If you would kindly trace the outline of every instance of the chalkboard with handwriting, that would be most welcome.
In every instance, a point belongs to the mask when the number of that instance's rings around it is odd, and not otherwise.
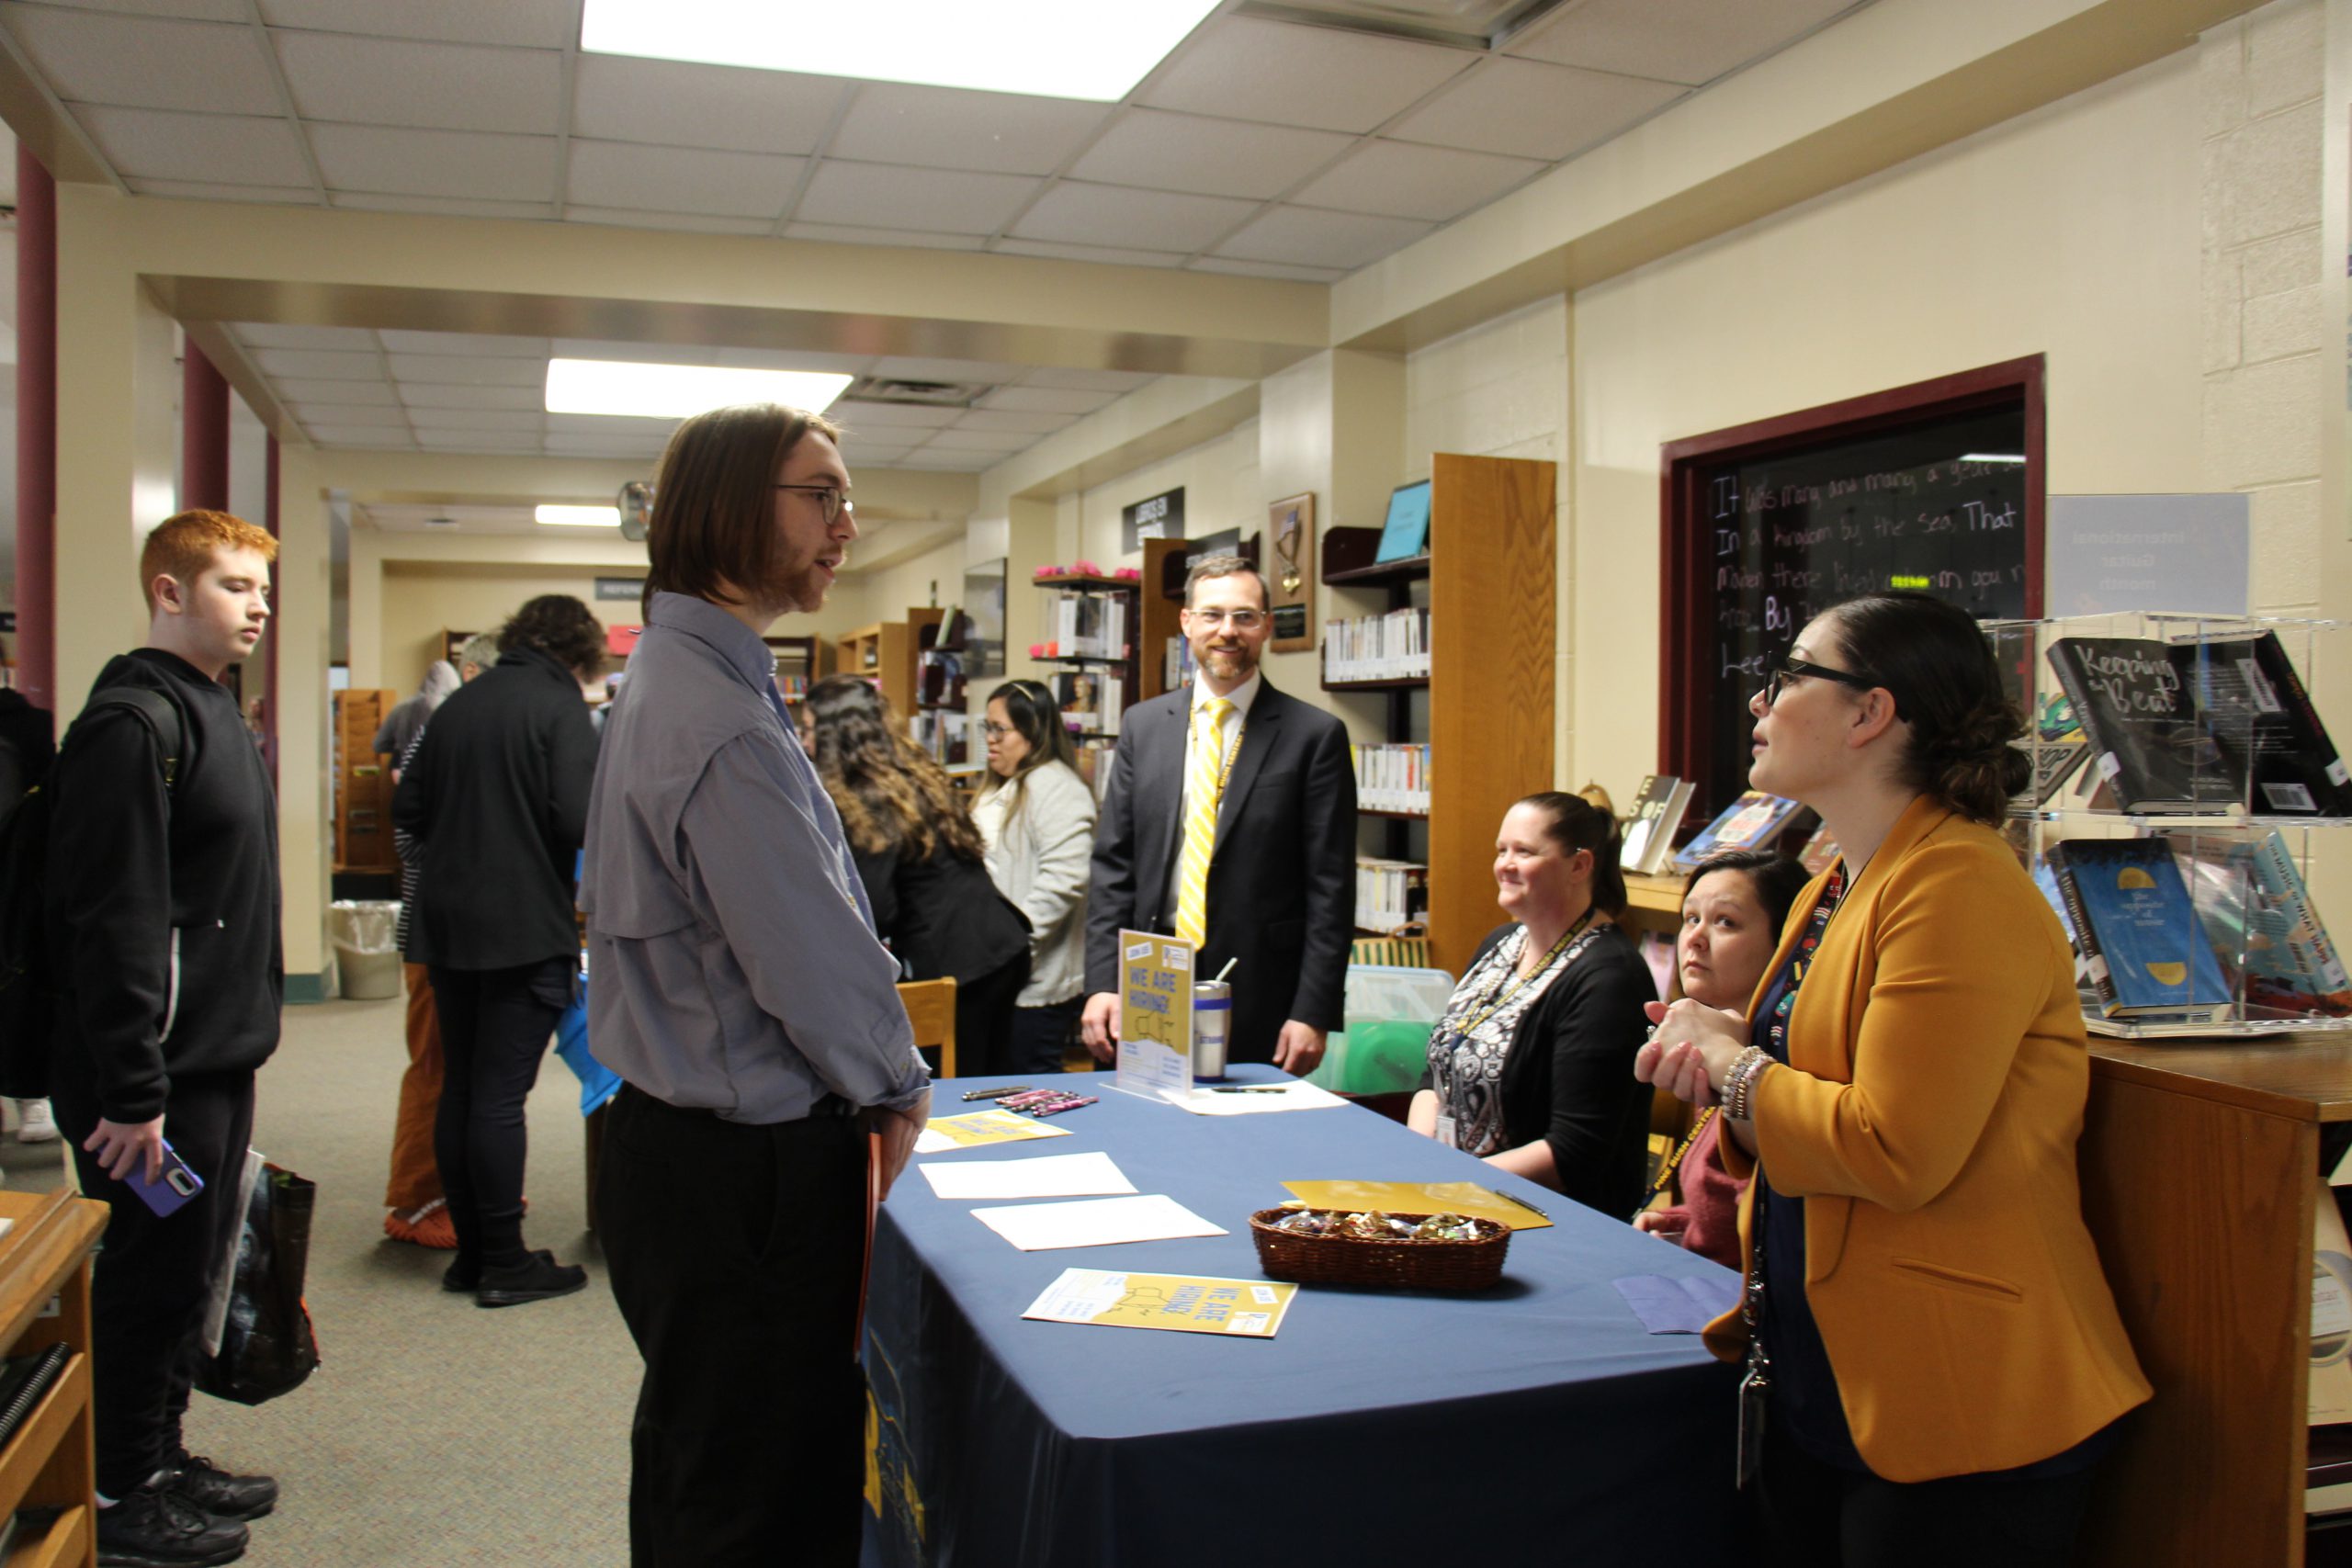
[[[1700,580],[1686,602],[1706,640],[1693,685],[1711,686],[1706,785],[1713,801],[1732,799],[1745,785],[1752,721],[1741,699],[1758,688],[1815,613],[1858,594],[1894,588],[1920,590],[1960,604],[1978,618],[2022,618],[2034,597],[2024,411],[2015,404],[1939,415],[1918,424],[1739,456],[1699,467],[1690,474],[1688,515]]]

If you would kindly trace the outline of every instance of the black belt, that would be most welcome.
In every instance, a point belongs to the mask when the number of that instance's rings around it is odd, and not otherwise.
[[[730,1122],[714,1108],[679,1106],[651,1095],[631,1083],[624,1081],[620,1093],[632,1097],[646,1106],[678,1117],[718,1122],[729,1125],[757,1125]],[[857,1108],[836,1094],[828,1092],[814,1103],[808,1113],[808,1119],[848,1118],[855,1115]]]

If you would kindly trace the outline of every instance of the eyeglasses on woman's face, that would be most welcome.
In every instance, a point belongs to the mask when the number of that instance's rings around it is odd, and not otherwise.
[[[1769,677],[1761,692],[1762,705],[1769,710],[1791,682],[1806,678],[1824,679],[1865,693],[1884,687],[1884,682],[1866,673],[1838,670],[1785,656]]]
[[[982,728],[987,738],[993,740],[1003,739],[1018,733],[1013,726],[985,720]]]
[[[844,513],[854,513],[854,503],[838,486],[829,485],[797,484],[779,484],[774,488],[783,491],[795,491],[813,493],[819,497],[825,523],[830,527]]]

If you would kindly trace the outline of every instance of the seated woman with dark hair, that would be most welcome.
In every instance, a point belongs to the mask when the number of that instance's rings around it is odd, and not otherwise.
[[[1626,907],[1617,826],[1611,813],[1572,795],[1546,791],[1514,804],[1499,829],[1494,867],[1499,907],[1514,919],[1487,936],[1430,1039],[1428,1070],[1408,1112],[1409,1127],[1622,1220],[1640,1202],[1646,1153],[1649,1097],[1627,1078],[1647,1030],[1644,1009],[1657,995],[1648,969],[1614,919]]]
[[[870,682],[851,674],[818,680],[802,705],[813,761],[841,818],[874,915],[876,928],[914,980],[953,977],[956,982],[956,1042],[959,1074],[975,1077],[1010,1072],[1013,1010],[1030,967],[1028,920],[996,887],[985,865],[985,846],[967,808],[939,763],[899,730],[883,698]]]

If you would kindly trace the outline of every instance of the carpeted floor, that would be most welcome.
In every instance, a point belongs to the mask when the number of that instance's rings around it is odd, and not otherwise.
[[[391,1243],[382,1236],[383,1194],[395,1086],[405,1061],[399,999],[287,1009],[282,1048],[261,1075],[255,1145],[266,1156],[318,1182],[319,1195],[307,1291],[323,1364],[300,1390],[254,1410],[198,1396],[187,1426],[189,1447],[231,1469],[265,1471],[280,1478],[284,1496],[276,1513],[254,1523],[247,1562],[258,1568],[532,1568],[625,1562],[628,1427],[641,1366],[613,1303],[587,1222],[577,1080],[550,1055],[530,1103],[527,1241],[590,1269],[589,1289],[562,1300],[492,1312],[438,1288],[449,1255]],[[60,1181],[58,1145],[26,1145],[0,1141],[0,1166],[11,1189],[49,1188]]]

